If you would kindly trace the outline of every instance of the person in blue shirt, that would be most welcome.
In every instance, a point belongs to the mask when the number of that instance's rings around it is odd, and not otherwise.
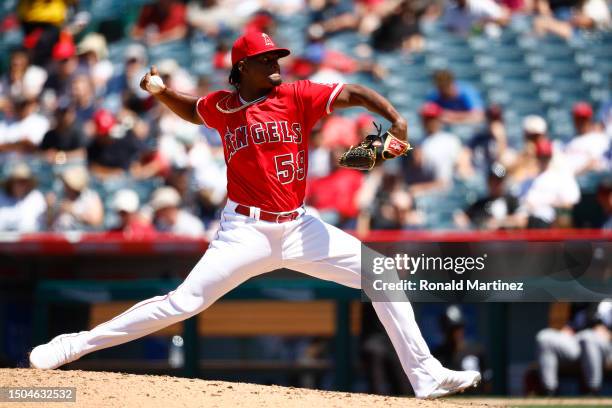
[[[484,119],[484,105],[481,97],[478,91],[470,85],[456,80],[452,72],[447,70],[440,70],[435,72],[433,78],[436,89],[429,94],[427,99],[443,108],[442,121],[448,124],[474,124],[481,123]]]

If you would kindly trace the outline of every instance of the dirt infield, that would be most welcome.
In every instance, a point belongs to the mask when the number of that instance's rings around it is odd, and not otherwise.
[[[266,407],[275,408],[306,407],[310,408],[329,407],[349,408],[365,407],[369,408],[382,407],[458,408],[463,407],[496,407],[526,405],[593,405],[612,406],[612,399],[575,400],[491,399],[453,398],[431,401],[417,400],[413,398],[398,398],[361,394],[321,391],[286,387],[198,380],[163,376],[155,376],[83,371],[44,371],[28,369],[0,369],[0,387],[76,387],[76,403],[0,403],[0,407],[28,407],[39,408],[43,406],[79,408],[118,407],[124,408],[157,407],[217,407],[221,408],[246,407]]]

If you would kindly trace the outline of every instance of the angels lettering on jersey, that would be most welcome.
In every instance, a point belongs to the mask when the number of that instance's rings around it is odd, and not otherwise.
[[[235,153],[247,147],[252,144],[275,143],[289,143],[302,144],[302,131],[300,123],[294,122],[289,124],[287,121],[271,121],[262,123],[255,123],[238,127],[233,129],[227,127],[223,138],[223,142],[227,152],[227,160],[228,166]]]

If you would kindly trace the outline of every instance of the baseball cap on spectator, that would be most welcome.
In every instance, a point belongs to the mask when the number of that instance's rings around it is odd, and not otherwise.
[[[54,60],[59,61],[65,60],[72,57],[76,55],[76,47],[70,34],[62,33],[59,40],[54,46],[52,50],[52,56]]]
[[[255,14],[245,26],[244,31],[245,33],[254,32],[264,32],[272,27],[274,21],[274,17],[269,11],[261,10],[255,13]]]
[[[252,31],[239,37],[233,44],[231,53],[232,59],[232,65],[234,65],[245,58],[273,51],[276,51],[280,52],[282,58],[290,54],[289,49],[277,47],[271,37],[265,33]]]
[[[88,183],[88,174],[86,169],[81,166],[67,168],[61,175],[62,181],[71,189],[75,191],[81,192],[87,187]]]
[[[124,56],[125,61],[136,60],[142,63],[145,63],[147,59],[147,53],[146,49],[143,45],[135,43],[136,44],[131,44],[125,49]]]
[[[181,200],[179,193],[174,187],[164,186],[166,187],[161,187],[154,191],[150,204],[150,205],[154,212],[164,208],[173,207],[179,207]]]
[[[572,111],[574,118],[588,119],[592,118],[593,114],[593,110],[590,104],[586,102],[577,102],[573,107]]]
[[[111,131],[117,122],[115,118],[111,112],[104,109],[100,109],[94,113],[93,118],[96,134],[101,136],[105,136],[109,135]]]
[[[432,118],[437,118],[441,115],[443,111],[441,107],[437,104],[432,102],[426,102],[421,108],[420,113],[423,118],[431,119]]]
[[[115,193],[112,203],[112,207],[115,211],[120,212],[134,213],[138,211],[139,205],[139,198],[136,192],[130,189],[121,189]]]
[[[105,37],[98,33],[90,33],[85,36],[77,46],[77,54],[81,55],[85,54],[89,52],[93,52],[99,60],[105,59],[108,54],[108,50]]]
[[[48,77],[46,70],[40,67],[33,65],[28,67],[23,77],[22,84],[22,92],[24,97],[28,99],[38,98]]]
[[[523,123],[523,130],[530,134],[545,134],[547,131],[547,124],[545,120],[541,116],[535,115],[529,115],[524,118]]]
[[[351,118],[340,116],[330,116],[324,123],[321,129],[322,141],[322,145],[331,149],[340,148],[346,148],[359,143],[360,138],[357,132],[356,122]]]
[[[33,180],[34,176],[31,169],[29,165],[23,162],[19,162],[11,169],[8,175],[7,180]]]
[[[536,157],[541,158],[548,158],[552,157],[553,151],[553,146],[551,141],[547,138],[540,138],[536,143],[535,149]]]
[[[595,318],[600,321],[609,328],[612,329],[612,298],[607,298],[602,301],[598,304],[597,310],[595,314]]]
[[[366,113],[362,113],[357,117],[356,124],[358,129],[371,128],[373,125],[374,117]]]

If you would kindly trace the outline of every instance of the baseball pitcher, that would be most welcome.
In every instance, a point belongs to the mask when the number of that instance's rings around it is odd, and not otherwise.
[[[216,236],[203,256],[180,286],[170,293],[143,301],[112,319],[88,331],[62,335],[33,349],[30,355],[31,367],[42,369],[54,369],[92,352],[136,339],[198,314],[226,293],[250,278],[278,268],[287,268],[354,288],[361,288],[361,242],[354,237],[306,213],[303,205],[308,165],[308,141],[311,130],[318,120],[336,109],[360,106],[385,118],[392,124],[384,138],[372,137],[347,152],[341,160],[341,165],[364,169],[372,168],[377,156],[374,151],[380,148],[382,159],[391,159],[406,153],[410,147],[407,141],[407,123],[386,99],[371,89],[355,84],[320,84],[305,80],[283,84],[278,60],[290,54],[288,49],[277,47],[269,35],[254,32],[237,38],[231,52],[233,68],[228,80],[235,90],[217,91],[200,98],[180,93],[166,86],[153,67],[142,79],[140,86],[186,121],[215,128],[221,136],[227,165],[228,199],[221,216],[221,224]],[[480,373],[473,371],[452,371],[445,368],[432,355],[420,332],[410,302],[373,302],[373,307],[388,333],[417,397],[434,398],[454,393],[475,385],[480,381]]]

